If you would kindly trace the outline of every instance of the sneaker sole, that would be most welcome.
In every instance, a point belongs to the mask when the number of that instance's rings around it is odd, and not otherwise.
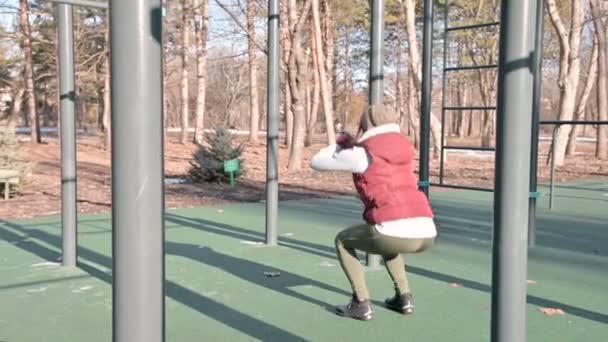
[[[386,308],[392,311],[403,314],[404,315],[410,315],[414,313],[414,308],[412,307],[406,307],[404,308],[400,307],[396,307],[386,306]]]
[[[343,313],[339,311],[334,312],[339,316],[347,318],[350,318],[363,321],[368,321],[372,319],[373,317],[373,312],[368,313],[363,316],[352,316],[346,315]]]

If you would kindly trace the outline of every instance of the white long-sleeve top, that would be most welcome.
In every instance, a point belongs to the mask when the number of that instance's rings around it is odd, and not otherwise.
[[[321,149],[313,158],[311,162],[311,167],[317,171],[341,171],[353,173],[362,173],[366,171],[369,166],[373,161],[371,156],[366,152],[364,148],[358,146],[348,149],[341,149],[336,143]],[[401,238],[434,238],[437,234],[436,227],[432,218],[426,217],[417,217],[384,222],[375,225],[376,230],[381,234]],[[359,143],[374,136],[379,134],[391,132],[400,132],[399,126],[395,124],[390,124],[372,128],[366,132],[359,140]]]

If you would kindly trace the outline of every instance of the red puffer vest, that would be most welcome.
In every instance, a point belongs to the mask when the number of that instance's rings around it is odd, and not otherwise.
[[[418,190],[416,177],[413,171],[414,153],[411,143],[397,131],[385,132],[381,132],[361,141],[357,145],[363,147],[371,157],[371,161],[367,170],[361,174],[353,174],[355,186],[365,207],[364,218],[368,224],[373,224],[402,219],[417,217],[434,217],[428,201],[424,194]]]

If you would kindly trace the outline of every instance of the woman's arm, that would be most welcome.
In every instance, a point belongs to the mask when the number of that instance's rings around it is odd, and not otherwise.
[[[363,173],[368,168],[371,161],[371,157],[366,152],[364,148],[358,146],[352,147],[354,148],[343,149],[334,144],[323,149],[314,156],[311,162],[311,166],[314,170],[321,171],[347,171],[353,173]]]

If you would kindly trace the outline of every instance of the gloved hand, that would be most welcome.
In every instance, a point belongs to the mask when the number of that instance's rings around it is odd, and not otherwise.
[[[350,133],[346,132],[341,132],[338,136],[336,140],[336,143],[340,148],[345,149],[349,149],[354,147],[357,143],[356,139]]]

